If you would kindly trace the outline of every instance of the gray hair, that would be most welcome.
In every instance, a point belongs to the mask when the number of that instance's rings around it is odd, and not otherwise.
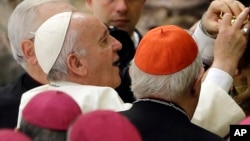
[[[22,40],[27,39],[31,39],[35,36],[31,33],[34,32],[38,29],[42,22],[38,20],[39,17],[37,12],[38,6],[44,3],[49,2],[59,2],[63,0],[24,0],[18,5],[12,13],[9,19],[8,24],[8,37],[10,41],[10,44],[13,56],[16,61],[25,69],[25,65],[26,61],[24,57],[23,53],[21,50],[21,44]]]
[[[56,61],[49,72],[47,77],[49,81],[53,81],[66,80],[66,78],[68,74],[67,60],[67,56],[71,53],[74,53],[79,56],[82,55],[86,55],[87,52],[84,47],[80,47],[82,46],[77,42],[79,33],[79,30],[76,28],[71,28],[69,27],[63,44],[62,49]],[[72,21],[72,18],[71,19]]]
[[[144,72],[138,68],[134,62],[134,60],[132,60],[130,68],[131,82],[132,83],[131,88],[136,98],[145,98],[149,97],[160,98],[166,100],[179,97],[186,94],[187,90],[191,88],[199,74],[200,70],[202,67],[202,61],[200,55],[198,54],[195,60],[192,64],[180,71],[173,74],[167,75],[152,75]]]
[[[32,140],[33,141],[66,141],[67,131],[61,130],[53,130],[36,126],[29,123],[23,119],[21,121],[20,127],[20,131],[24,133],[29,136]]]

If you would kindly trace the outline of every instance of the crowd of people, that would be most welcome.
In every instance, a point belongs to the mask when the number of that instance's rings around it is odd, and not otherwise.
[[[14,59],[24,68],[25,73],[10,84],[0,88],[0,135],[4,138],[23,136],[23,140],[45,141],[79,141],[83,140],[92,141],[103,140],[130,141],[161,141],[169,139],[174,140],[223,140],[228,138],[230,124],[238,124],[250,115],[250,56],[250,48],[249,35],[250,29],[248,1],[224,0],[213,0],[200,20],[190,30],[174,25],[163,25],[149,30],[145,35],[141,35],[136,26],[146,0],[127,1],[123,0],[86,0],[92,13],[85,13],[66,2],[62,0],[23,0],[15,9],[9,18],[8,27],[8,35]]]

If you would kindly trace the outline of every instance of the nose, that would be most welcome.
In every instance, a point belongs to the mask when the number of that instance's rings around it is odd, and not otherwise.
[[[113,50],[116,51],[118,51],[122,49],[122,45],[118,40],[111,36],[113,44],[112,47],[113,45]]]
[[[124,13],[128,10],[128,6],[126,1],[128,0],[117,0],[116,4],[116,8],[118,13]]]

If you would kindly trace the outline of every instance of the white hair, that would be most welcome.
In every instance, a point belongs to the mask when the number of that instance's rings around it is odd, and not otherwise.
[[[132,60],[130,68],[131,81],[131,88],[136,98],[145,98],[149,97],[160,98],[167,100],[170,98],[175,98],[186,94],[187,90],[192,88],[192,86],[194,83],[199,74],[200,70],[202,67],[202,61],[200,55],[198,54],[195,60],[192,64],[180,71],[173,74],[167,75],[152,75],[144,72],[138,68],[134,62],[134,60]]]
[[[8,36],[10,43],[11,48],[14,59],[25,69],[25,65],[26,61],[24,57],[23,53],[21,50],[21,44],[22,40],[27,39],[31,39],[35,36],[31,33],[36,31],[42,23],[37,19],[39,18],[37,10],[39,6],[40,5],[47,2],[56,2],[67,1],[65,0],[24,0],[15,8],[11,15],[9,19],[8,26]]]
[[[53,81],[66,80],[66,78],[68,74],[67,60],[67,56],[71,53],[74,53],[79,56],[82,55],[86,55],[87,52],[85,48],[78,44],[77,40],[79,35],[80,30],[76,28],[70,28],[70,25],[69,26],[69,27],[60,53],[56,61],[49,72],[47,77],[49,81]],[[71,22],[70,24],[72,24],[72,17],[71,18]],[[77,20],[77,18],[74,18],[74,20]],[[72,16],[74,16],[74,12],[73,14]]]

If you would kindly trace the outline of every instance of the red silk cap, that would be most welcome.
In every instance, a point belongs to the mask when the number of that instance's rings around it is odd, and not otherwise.
[[[198,47],[195,41],[189,33],[185,30],[177,26],[173,25],[167,25],[165,26],[160,26],[149,31],[148,31],[140,42],[136,51],[135,58],[135,63],[138,68],[147,73],[155,75],[165,75],[172,74],[181,70],[190,65],[196,59],[198,52]]]

